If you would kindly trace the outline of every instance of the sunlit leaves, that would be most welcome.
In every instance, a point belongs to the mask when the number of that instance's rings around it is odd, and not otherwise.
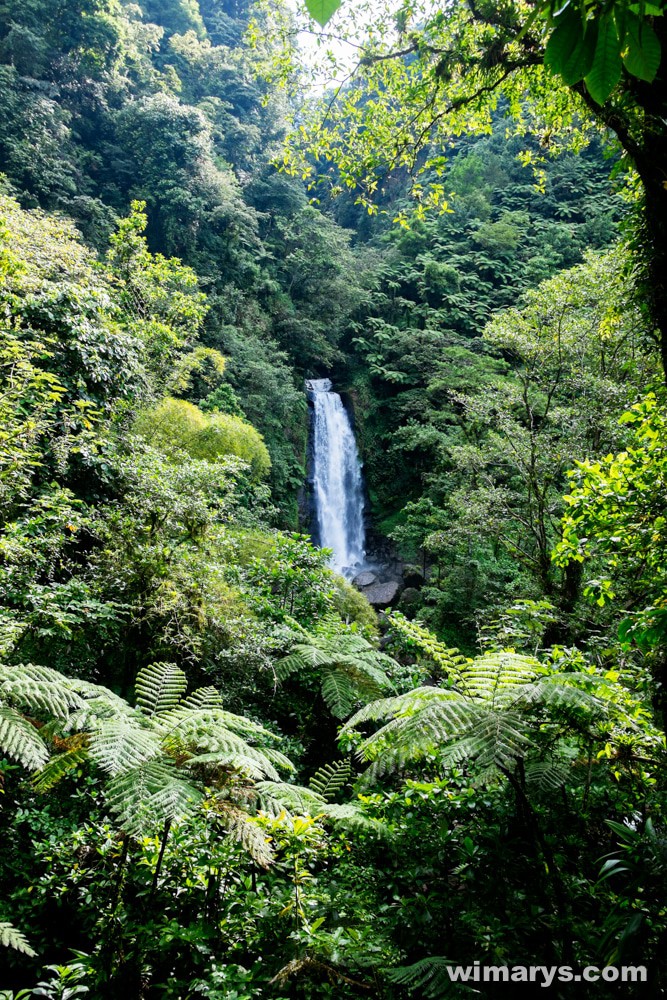
[[[325,26],[341,5],[341,0],[305,0],[306,6],[308,11],[315,20],[323,27]]]
[[[614,21],[611,17],[599,18],[595,52],[592,65],[585,79],[586,85],[590,94],[598,104],[604,104],[620,80],[622,68],[618,33]]]
[[[626,70],[632,75],[644,81],[649,82],[653,81],[658,71],[661,60],[661,45],[653,28],[649,22],[629,11],[625,13],[623,25],[625,31],[624,48],[622,52],[622,57]]]
[[[569,5],[558,19],[546,47],[545,54],[545,64],[559,74],[568,85],[573,85],[585,77],[591,70],[596,48],[596,28],[594,24],[590,26],[583,24],[579,12]]]

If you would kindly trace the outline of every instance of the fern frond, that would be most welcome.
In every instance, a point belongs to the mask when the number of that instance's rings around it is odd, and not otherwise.
[[[11,948],[20,952],[30,957],[35,957],[37,953],[31,947],[23,933],[5,921],[0,921],[0,945],[4,947]]]
[[[254,786],[258,794],[258,800],[260,808],[271,816],[276,817],[284,812],[290,815],[318,815],[325,804],[325,799],[315,791],[301,786],[288,784],[283,782],[261,781]]]
[[[291,653],[278,661],[276,665],[276,674],[279,680],[283,680],[292,674],[300,671],[307,667],[320,667],[327,666],[330,661],[330,654],[314,645],[296,644],[293,648]]]
[[[359,709],[342,728],[342,733],[355,729],[362,723],[368,721],[375,721],[396,716],[416,713],[424,706],[434,700],[442,698],[451,697],[458,700],[462,697],[459,693],[430,686],[424,686],[403,694],[387,698],[377,700]]]
[[[66,684],[66,678],[55,670],[34,664],[22,664],[11,666],[2,664],[0,668],[0,702],[6,702],[21,708],[43,713],[59,719],[66,719],[72,710],[83,707],[83,702],[80,696]]]
[[[157,734],[149,729],[141,728],[141,720],[137,717],[127,718],[102,720],[93,731],[90,738],[90,756],[99,767],[112,776],[124,773],[157,757],[160,753],[160,744]]]
[[[226,802],[221,805],[220,816],[230,836],[242,845],[256,863],[262,867],[267,868],[271,865],[274,855],[270,842],[263,830],[245,813]]]
[[[576,685],[572,674],[554,674],[522,687],[515,692],[516,699],[528,705],[538,705],[559,711],[569,716],[580,716],[598,717],[609,712],[609,707],[600,698]],[[588,675],[585,680],[591,680]]]
[[[499,693],[506,697],[510,688],[531,683],[545,670],[537,660],[531,657],[505,651],[492,651],[478,657],[464,666],[461,671],[461,675],[465,692],[469,697],[494,702]]]
[[[384,749],[362,775],[364,785],[372,785],[386,775],[400,773],[404,771],[409,761],[413,759],[412,754],[403,747],[398,746]]]
[[[186,742],[190,736],[222,729],[243,737],[258,739],[268,742],[277,742],[279,738],[259,724],[251,720],[216,707],[189,708],[183,705],[162,715],[154,720],[154,725],[166,736],[170,733],[175,733]]]
[[[477,720],[462,734],[462,738],[455,740],[442,750],[443,763],[457,763],[466,759],[475,760],[479,767],[488,767],[493,764],[502,768],[513,767],[517,758],[523,755],[529,747],[533,745],[526,732],[525,721],[519,712],[498,712],[490,710],[479,714]]]
[[[155,662],[139,671],[135,684],[137,705],[142,712],[149,717],[163,713],[176,707],[179,703],[187,688],[187,679],[185,673],[174,663]]]
[[[129,705],[127,701],[105,687],[76,678],[64,678],[65,685],[82,699],[81,707],[74,709],[66,720],[63,728],[67,731],[79,731],[93,728],[100,720],[123,717],[136,717],[136,710]]]
[[[203,798],[202,794],[194,785],[180,777],[176,769],[164,762],[152,760],[143,765],[116,775],[108,783],[105,790],[105,797],[109,808],[119,821],[122,828],[131,836],[140,836],[154,831],[168,821],[175,822],[183,820],[197,808]]]
[[[363,759],[372,759],[376,754],[376,746],[400,743],[406,748],[405,757],[418,756],[433,750],[464,733],[479,720],[479,708],[457,692],[431,688],[409,693],[419,695],[414,699],[406,695],[390,700],[390,712],[395,717],[361,743],[357,754]],[[421,695],[423,691],[429,692],[427,696]]]
[[[309,782],[310,789],[328,802],[332,802],[345,786],[350,778],[352,770],[349,760],[342,759],[326,765],[319,769],[311,778]]]
[[[47,747],[35,727],[16,710],[10,706],[0,704],[0,751],[30,770],[36,770],[44,766],[48,760],[49,754]]]
[[[453,967],[455,963],[444,957],[435,956],[423,959],[409,966],[402,967],[389,970],[387,974],[388,979],[397,985],[405,986],[411,991],[419,991],[420,996],[427,1000],[439,1000],[444,997],[478,992],[463,983],[452,984],[448,971],[448,967]]]
[[[209,708],[223,708],[223,700],[220,694],[216,688],[212,686],[208,686],[197,689],[184,699],[181,703],[183,708],[195,710]]]
[[[278,749],[271,747],[262,747],[261,752],[267,760],[268,760],[277,768],[279,768],[287,772],[294,772],[295,768],[294,765],[289,758]]]
[[[336,718],[342,719],[349,715],[354,705],[358,700],[358,690],[347,674],[338,669],[326,668],[322,676],[321,685],[322,696],[332,715]]]
[[[406,618],[401,612],[393,611],[388,616],[390,624],[393,628],[409,645],[423,653],[435,664],[439,667],[444,676],[459,679],[461,670],[466,662],[466,657],[461,654],[458,649],[448,647],[437,639],[430,631],[418,622]]]
[[[244,745],[242,749],[226,748],[220,743],[218,749],[212,752],[196,754],[189,759],[185,766],[191,770],[200,767],[207,768],[214,771],[236,771],[248,778],[257,781],[267,778],[276,781],[280,780],[278,772],[262,754],[253,748]]]
[[[548,760],[533,760],[525,762],[525,777],[528,784],[537,786],[542,789],[547,790],[559,789],[566,782],[569,771],[569,762],[562,758],[556,757]]]
[[[87,747],[79,746],[52,757],[49,761],[32,779],[32,785],[38,793],[43,794],[51,789],[73,770],[88,759],[89,753]]]
[[[372,832],[379,836],[389,837],[389,827],[381,821],[369,816],[360,805],[353,803],[340,804],[326,803],[321,810],[321,814],[334,825],[351,831],[364,832]]]
[[[309,636],[309,641],[295,644],[290,654],[279,661],[276,668],[278,679],[282,680],[296,672],[314,668],[320,675],[322,695],[329,709],[336,718],[343,718],[349,714],[356,702],[377,696],[392,685],[383,667],[396,666],[392,659],[379,651],[364,637],[355,633],[338,633],[332,636],[328,634]]]

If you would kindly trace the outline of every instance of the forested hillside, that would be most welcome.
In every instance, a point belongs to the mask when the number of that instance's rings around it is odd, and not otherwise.
[[[434,55],[433,36],[408,35],[409,10],[368,30],[407,44],[395,57],[371,47],[341,89],[310,92],[308,72],[288,54],[302,13],[230,0],[5,0],[0,3],[0,746],[0,996],[147,1000],[508,996],[502,973],[477,979],[474,966],[560,968],[553,996],[582,996],[579,969],[634,967],[627,983],[608,973],[592,986],[596,996],[660,997],[666,988],[665,724],[667,719],[666,424],[659,295],[650,292],[657,246],[639,165],[585,100],[572,112],[553,67],[551,120],[525,82],[512,93],[480,89],[470,121],[401,148],[401,102],[393,87]],[[305,494],[312,486],[312,429],[303,379],[330,377],[345,396],[364,465],[369,537],[401,576],[400,597],[374,607],[312,541]],[[459,111],[456,69],[442,63],[435,78]],[[633,61],[625,48],[626,76],[650,87],[650,66]],[[407,110],[434,78],[424,71],[404,94]],[[504,55],[492,49],[474,70],[494,74]],[[461,965],[475,987],[451,978]]]

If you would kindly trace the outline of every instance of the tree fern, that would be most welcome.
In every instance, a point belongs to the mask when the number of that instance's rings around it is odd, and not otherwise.
[[[181,701],[182,708],[192,709],[217,708],[222,709],[223,701],[221,696],[217,689],[211,686],[208,686],[197,689]]]
[[[121,774],[159,756],[161,751],[159,736],[154,730],[141,727],[139,719],[135,720],[127,718],[103,720],[91,731],[89,753],[94,762],[109,775]]]
[[[310,788],[282,783],[264,781],[254,786],[258,794],[258,806],[265,812],[275,818],[284,812],[288,818],[296,815],[309,816],[328,821],[334,826],[353,831],[371,832],[383,836],[387,835],[387,828],[385,824],[366,813],[360,803],[352,802],[337,804],[328,801],[321,795]]]
[[[32,783],[36,791],[42,794],[50,790],[68,774],[83,764],[89,758],[89,751],[87,746],[83,745],[69,749],[64,752],[52,757],[44,767],[33,776]]]
[[[0,663],[0,702],[14,706],[50,717],[66,719],[74,709],[83,707],[83,699],[67,682],[63,675],[50,668],[32,664],[6,665]]]
[[[408,648],[418,650],[434,663],[445,677],[451,677],[455,679],[459,677],[461,667],[466,663],[466,658],[455,648],[450,648],[438,640],[431,632],[418,622],[407,619],[401,612],[393,611],[388,616],[391,627],[404,641]]]
[[[422,687],[403,695],[374,702],[359,710],[342,730],[350,731],[369,721],[383,721],[384,725],[362,742],[358,750],[359,756],[370,762],[367,779],[374,780],[386,773],[402,769],[411,761],[436,754],[442,765],[453,765],[474,761],[480,771],[513,769],[518,759],[537,749],[536,738],[543,720],[543,714],[577,713],[581,720],[599,716],[607,710],[603,700],[580,686],[580,678],[576,675],[551,673],[534,658],[509,652],[492,652],[458,665],[456,686],[448,688]]]
[[[565,784],[571,764],[567,759],[561,756],[555,756],[540,760],[530,760],[525,763],[525,778],[528,785],[533,785],[544,790],[556,790]]]
[[[345,786],[350,778],[352,769],[349,760],[342,759],[321,767],[311,778],[309,784],[311,790],[328,802],[332,802]]]
[[[23,934],[9,923],[4,921],[0,921],[0,945],[16,950],[30,957],[35,957],[36,953],[32,948]]]
[[[149,716],[160,714],[178,705],[187,688],[187,678],[185,674],[179,667],[172,663],[155,662],[142,669],[137,676],[135,684],[137,706],[145,714]]]
[[[116,817],[122,829],[131,836],[140,836],[154,831],[165,823],[182,821],[198,807],[203,797],[201,790],[193,783],[186,780],[176,767],[163,761],[150,760],[140,766],[120,772],[108,782],[105,788],[105,799],[110,810]]]
[[[289,655],[279,661],[277,667],[278,679],[283,680],[294,673],[312,669],[319,675],[322,696],[332,714],[337,718],[345,718],[359,701],[376,697],[392,685],[385,670],[397,665],[390,657],[379,651],[362,636],[352,632],[332,635],[308,635],[308,641],[295,644]]]
[[[257,864],[268,869],[273,859],[273,852],[271,848],[269,839],[261,828],[246,813],[229,803],[225,803],[225,807],[220,812],[223,823],[229,834],[243,846]]]
[[[291,763],[277,745],[280,739],[253,720],[225,711],[216,689],[204,688],[185,698],[186,682],[183,672],[171,663],[154,663],[141,672],[136,683],[138,710],[103,687],[63,676],[46,668],[35,667],[4,671],[3,678],[8,696],[39,707],[46,716],[52,708],[52,719],[44,731],[57,748],[65,748],[48,760],[47,744],[35,727],[12,705],[0,704],[0,748],[34,770],[38,770],[33,786],[42,793],[88,759],[105,775],[104,796],[110,812],[127,835],[142,836],[160,829],[165,840],[172,825],[188,818],[202,803],[206,788],[220,788],[220,807],[230,819],[229,832],[247,846],[259,864],[268,863],[270,852],[258,827],[247,824],[244,811],[229,800],[230,788],[253,809],[260,796],[269,797],[269,787],[247,796],[247,782],[274,783],[274,802],[280,783],[280,771],[294,770]],[[41,694],[29,691],[30,685],[41,684]],[[309,790],[302,790],[313,805],[314,794]]]
[[[282,811],[289,815],[318,815],[326,803],[325,799],[312,789],[297,785],[288,784],[283,782],[264,781],[256,783],[255,787],[259,809],[276,818]]]
[[[35,727],[15,709],[6,705],[0,705],[0,751],[30,770],[37,770],[45,764],[49,756],[48,749]]]
[[[397,985],[404,986],[412,992],[418,992],[418,995],[426,1000],[439,1000],[446,997],[479,992],[463,983],[453,983],[447,970],[455,965],[449,959],[438,956],[425,958],[409,966],[389,970],[387,975],[389,980]]]

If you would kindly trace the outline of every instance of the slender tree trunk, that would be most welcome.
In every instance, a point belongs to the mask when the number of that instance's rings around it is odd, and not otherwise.
[[[541,856],[557,913],[562,949],[562,957],[565,963],[572,964],[573,956],[573,945],[570,927],[571,922],[566,890],[553,852],[543,833],[537,816],[527,796],[521,779],[509,769],[499,768],[507,778],[515,793],[517,801],[536,846],[538,856]]]
[[[157,889],[168,839],[171,827],[171,820],[166,820],[163,829],[159,853],[148,899],[149,907],[153,902]]]

